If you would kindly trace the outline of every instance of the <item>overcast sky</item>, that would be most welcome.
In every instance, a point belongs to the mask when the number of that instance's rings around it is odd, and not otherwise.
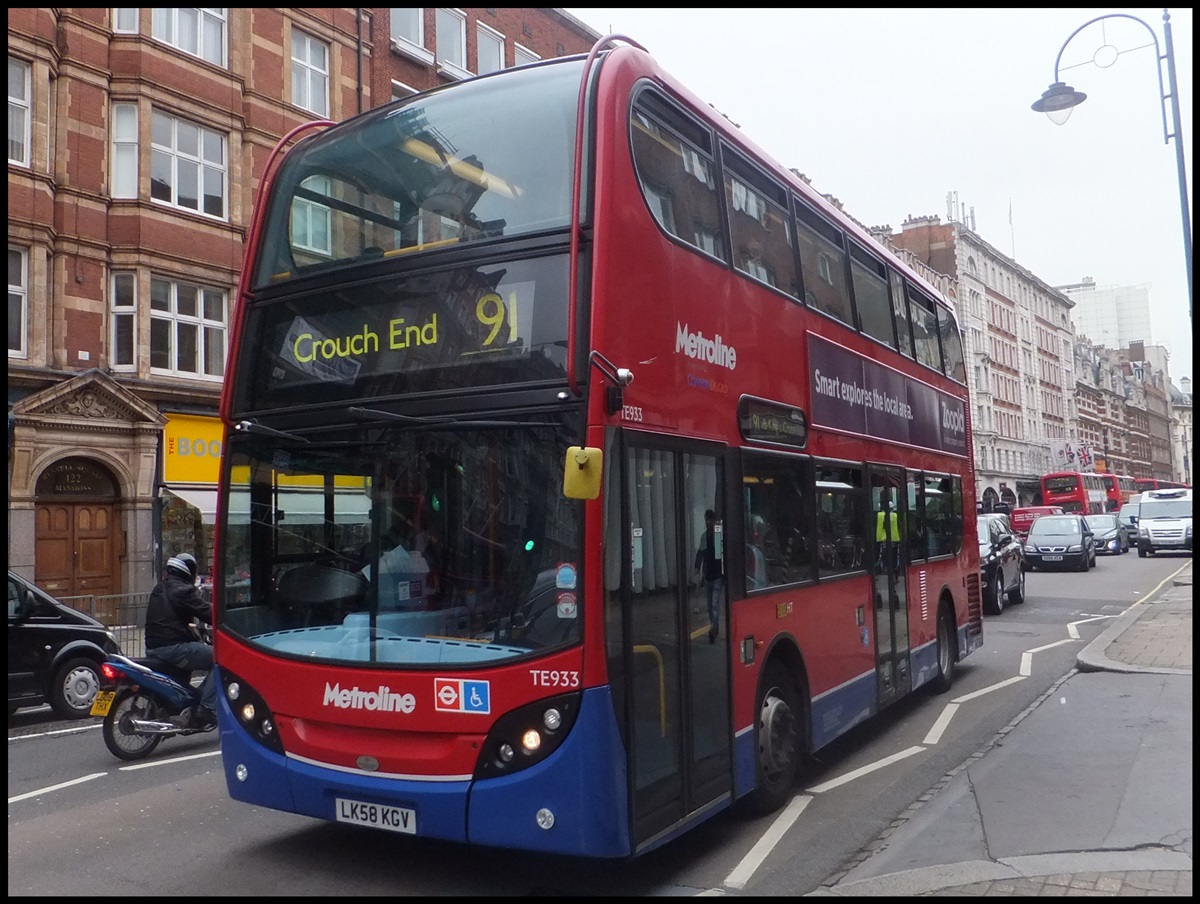
[[[1175,138],[1166,143],[1151,29],[1165,54],[1162,8],[992,9],[698,9],[565,8],[598,32],[623,34],[642,44],[673,75],[741,126],[743,132],[779,161],[808,175],[816,189],[840,198],[849,213],[868,226],[889,225],[897,232],[907,216],[936,215],[947,220],[947,194],[954,191],[984,240],[1053,287],[1093,277],[1098,286],[1149,285],[1153,341],[1170,349],[1172,381],[1192,374],[1192,343]],[[1192,9],[1170,9],[1190,204],[1193,94]],[[1109,19],[1089,25],[1068,41],[1059,78],[1089,96],[1062,127],[1029,107],[1053,81],[1055,58],[1073,31],[1094,18],[1116,12],[1143,20]],[[1101,69],[1091,61],[1105,43],[1121,52],[1114,63]]]

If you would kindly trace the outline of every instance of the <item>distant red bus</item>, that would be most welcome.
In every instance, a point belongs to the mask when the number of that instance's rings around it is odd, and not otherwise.
[[[1055,472],[1041,477],[1043,504],[1060,506],[1066,512],[1077,512],[1087,514],[1095,514],[1107,511],[1108,489],[1103,474],[1087,472]]]
[[[1190,488],[1190,485],[1182,483],[1154,478],[1137,478],[1135,481],[1135,488],[1134,492],[1139,493],[1151,490],[1177,488]]]
[[[1138,491],[1135,479],[1129,476],[1103,473],[1099,476],[1104,480],[1106,488],[1106,511],[1112,512],[1118,511],[1122,505],[1130,501],[1131,496]]]

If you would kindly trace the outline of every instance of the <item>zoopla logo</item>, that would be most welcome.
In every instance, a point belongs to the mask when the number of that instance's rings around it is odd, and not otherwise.
[[[965,435],[965,414],[963,410],[959,409],[954,409],[942,402],[942,425],[944,429],[953,433]]]

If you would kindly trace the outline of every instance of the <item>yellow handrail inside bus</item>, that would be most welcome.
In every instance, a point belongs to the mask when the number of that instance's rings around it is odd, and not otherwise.
[[[660,708],[660,731],[661,737],[666,738],[666,712],[665,689],[665,669],[664,660],[660,651],[654,644],[638,644],[633,647],[633,653],[649,653],[655,657],[659,674]]]

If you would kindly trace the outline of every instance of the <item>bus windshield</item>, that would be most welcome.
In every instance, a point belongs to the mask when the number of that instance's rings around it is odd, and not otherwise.
[[[417,430],[385,427],[301,443],[271,437],[231,435],[229,443],[230,491],[224,517],[223,565],[229,580],[218,604],[222,628],[275,652],[340,663],[384,662],[407,666],[501,660],[579,640],[581,617],[573,591],[581,555],[582,503],[564,498],[561,489],[562,450],[567,444],[566,424],[544,417],[545,425]]]
[[[342,126],[305,140],[287,157],[279,172],[251,285],[260,288],[325,268],[473,240],[529,233],[566,226],[570,217],[576,105],[583,62],[571,61],[458,84],[453,92],[434,92],[373,110]]]

